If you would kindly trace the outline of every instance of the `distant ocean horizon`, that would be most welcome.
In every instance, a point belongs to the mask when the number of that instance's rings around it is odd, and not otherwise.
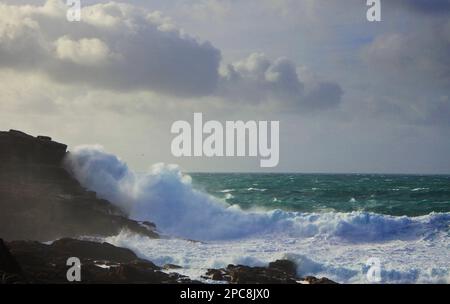
[[[237,204],[243,208],[262,207],[270,209],[278,208],[289,211],[310,212],[332,211],[341,212],[364,211],[399,216],[417,216],[424,215],[434,212],[450,212],[450,175],[377,174],[341,173],[333,174],[325,173],[201,173],[189,173],[194,182],[194,186],[223,199],[232,204]]]

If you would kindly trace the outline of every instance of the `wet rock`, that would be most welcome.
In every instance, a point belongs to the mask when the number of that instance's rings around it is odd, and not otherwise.
[[[230,281],[231,279],[229,275],[228,276],[226,270],[222,269],[208,269],[208,270],[204,276],[201,276],[205,279],[207,279],[215,281]]]
[[[161,267],[166,270],[173,269],[182,269],[183,267],[173,264],[169,264],[171,263],[167,264],[166,264]]]
[[[101,243],[89,241],[82,241],[74,239],[65,238],[56,241],[52,243],[51,247],[55,252],[60,253],[66,252],[72,254],[72,255],[81,259],[106,260],[117,263],[134,261],[138,259],[137,255],[129,249],[125,248],[117,247],[105,242]],[[152,266],[156,269],[155,265]]]
[[[312,277],[308,277],[304,279],[297,277],[296,272],[296,265],[292,261],[284,260],[277,260],[277,261],[270,263],[268,267],[252,267],[240,265],[229,265],[225,268],[221,269],[209,269],[203,277],[203,278],[217,281],[226,281],[230,283],[241,284],[297,284],[302,281],[306,281],[311,284],[329,284],[336,283],[326,278],[319,279]]]
[[[337,284],[337,283],[329,279],[324,277],[320,278],[317,278],[312,276],[308,276],[302,279],[302,280],[309,283],[310,284]]]
[[[149,261],[139,258],[129,249],[117,247],[107,243],[101,243],[71,239],[61,239],[49,245],[34,241],[15,241],[7,243],[5,248],[9,248],[10,258],[15,260],[23,276],[30,283],[47,283],[52,284],[69,283],[66,278],[68,268],[66,264],[68,257],[78,257],[81,262],[81,283],[111,283],[115,284],[126,283],[140,284],[181,283],[197,283],[182,275],[175,273],[168,274],[161,271],[160,267]],[[9,266],[14,265],[8,261]],[[11,283],[9,280],[3,283]]]
[[[297,265],[293,262],[289,260],[277,260],[274,262],[269,263],[268,268],[282,272],[289,276],[296,277],[297,273]]]
[[[289,275],[284,272],[277,269],[262,267],[251,267],[239,265],[236,266],[232,265],[228,265],[227,270],[231,278],[230,282],[238,284],[295,284],[296,282],[295,278]]]

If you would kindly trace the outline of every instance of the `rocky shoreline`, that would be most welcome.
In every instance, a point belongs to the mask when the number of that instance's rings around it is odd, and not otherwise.
[[[294,262],[287,260],[279,260],[272,262],[266,267],[252,267],[240,265],[229,265],[225,268],[219,269],[209,269],[203,277],[204,279],[208,279],[214,281],[220,281],[237,284],[336,284],[336,283],[326,278],[320,278],[320,279],[310,276],[303,278],[297,277],[297,266]]]
[[[185,283],[197,283],[180,274],[161,272],[162,268],[157,266],[151,262],[137,257],[135,253],[129,249],[117,247],[107,243],[101,243],[72,239],[61,239],[50,244],[45,244],[34,241],[16,241],[5,243],[0,240],[0,275],[1,283],[23,283],[56,284],[69,283],[66,276],[69,267],[66,263],[69,257],[78,257],[81,262],[81,284],[99,283],[118,284],[124,283],[137,284],[147,284],[166,283],[170,284]]]
[[[50,137],[42,136],[34,137],[19,131],[0,132],[0,283],[47,283],[54,284],[67,283],[67,258],[78,257],[82,266],[82,283],[110,283],[114,284],[129,283],[155,284],[165,283],[169,284],[200,283],[173,271],[181,267],[174,265],[166,265],[159,267],[150,261],[140,258],[131,250],[114,246],[110,244],[83,240],[84,236],[101,237],[113,236],[125,230],[152,238],[160,238],[154,223],[134,221],[108,201],[97,198],[96,193],[88,191],[79,184],[64,167],[64,159],[67,154],[67,146],[53,141]],[[239,265],[229,265],[223,269],[209,269],[202,278],[208,282],[224,282],[232,284],[328,284],[333,282],[325,278],[319,279],[312,277],[298,278],[295,264],[291,261],[281,260],[269,264],[268,267],[250,267]]]
[[[171,271],[182,268],[176,265],[166,265],[159,267],[150,261],[140,258],[132,251],[126,248],[117,247],[110,244],[83,240],[64,238],[47,245],[36,241],[14,241],[5,243],[0,238],[0,284],[65,284],[70,283],[66,276],[69,267],[66,263],[68,259],[73,256],[81,260],[82,275],[80,283],[85,284],[200,284],[203,283]],[[336,284],[334,282],[325,278],[318,279],[313,277],[299,278],[296,274],[297,266],[293,262],[286,260],[278,260],[265,267],[251,267],[240,265],[229,265],[223,269],[209,269],[202,278],[206,280],[236,284]]]

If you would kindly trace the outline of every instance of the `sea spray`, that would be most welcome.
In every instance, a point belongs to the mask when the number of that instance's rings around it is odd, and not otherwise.
[[[146,173],[138,174],[130,170],[126,164],[117,157],[106,152],[100,146],[82,146],[74,149],[67,158],[66,165],[83,186],[97,192],[98,196],[108,200],[117,205],[133,219],[153,221],[163,233],[174,236],[200,240],[215,240],[236,239],[273,233],[280,233],[301,238],[321,235],[338,238],[342,241],[361,243],[362,242],[385,241],[397,239],[405,240],[425,238],[431,238],[437,233],[447,233],[450,220],[450,213],[438,213],[417,217],[399,217],[363,212],[340,213],[336,212],[312,213],[289,212],[278,210],[245,212],[238,205],[231,205],[208,194],[194,189],[189,176],[183,174],[176,165],[154,164]]]

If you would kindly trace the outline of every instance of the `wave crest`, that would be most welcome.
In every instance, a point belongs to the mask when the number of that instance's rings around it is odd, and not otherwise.
[[[177,165],[154,164],[146,173],[138,174],[129,169],[127,164],[114,155],[107,153],[101,146],[82,146],[74,149],[66,159],[66,167],[84,187],[96,192],[99,197],[109,200],[127,213],[131,219],[153,221],[162,232],[179,237],[201,240],[214,240],[240,238],[262,234],[281,233],[301,237],[311,237],[316,236],[335,237],[352,242],[368,242],[395,239],[430,238],[439,233],[448,233],[450,222],[450,213],[435,213],[418,217],[399,217],[363,212],[341,213],[308,213],[288,212],[280,210],[245,212],[236,205],[231,206],[212,196],[194,189],[189,176],[182,173]]]

